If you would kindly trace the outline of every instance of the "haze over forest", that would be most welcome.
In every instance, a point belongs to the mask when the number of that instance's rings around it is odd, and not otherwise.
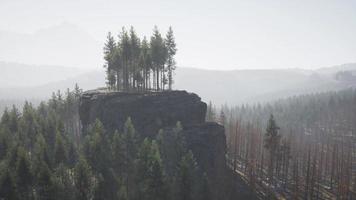
[[[351,200],[356,198],[356,1],[340,0],[260,1],[229,0],[225,1],[153,0],[149,1],[97,0],[1,0],[0,5],[0,199],[13,200],[229,200],[295,199]]]
[[[356,64],[345,64],[342,65],[314,70],[292,69],[258,70],[243,70],[221,71],[178,67],[175,73],[175,82],[173,86],[176,89],[185,89],[192,92],[198,93],[207,102],[212,101],[217,105],[221,105],[226,103],[230,105],[236,105],[244,103],[254,103],[263,102],[296,95],[303,94],[350,88],[354,87],[356,83],[356,78],[336,79],[336,73],[346,71],[356,72]],[[100,69],[96,70],[86,70],[79,68],[70,68],[58,66],[25,65],[16,63],[0,62],[4,73],[0,74],[0,99],[9,100],[18,99],[22,100],[27,99],[36,99],[37,101],[51,97],[52,92],[59,90],[64,91],[68,88],[72,88],[77,82],[81,88],[86,90],[105,86],[105,76],[104,70]],[[38,76],[44,77],[38,80]],[[214,89],[214,93],[210,92]]]
[[[105,83],[102,53],[102,44],[94,39],[87,33],[73,24],[67,22],[29,34],[14,34],[10,32],[0,31],[0,65],[2,70],[0,82],[0,98],[5,99],[39,99],[48,98],[52,91],[63,90],[71,88],[77,82],[82,88],[87,89],[102,87]],[[291,68],[279,69],[230,69],[222,67],[214,70],[200,66],[181,66],[178,60],[178,66],[174,88],[179,89],[185,89],[200,94],[205,101],[212,101],[218,105],[226,103],[232,105],[250,102],[261,102],[294,95],[319,91],[335,90],[352,87],[355,83],[335,79],[335,74],[340,71],[352,71],[356,70],[355,63],[323,66],[316,69]]]
[[[158,1],[152,4],[133,2],[125,3],[126,9],[117,12],[115,8],[121,6],[119,2],[107,1],[108,5],[99,4],[99,1],[75,2],[41,2],[39,8],[35,2],[2,1],[1,15],[4,20],[0,21],[0,66],[2,70],[0,82],[0,97],[8,99],[21,98],[37,98],[48,97],[51,91],[62,90],[73,86],[76,82],[85,89],[103,86],[105,81],[101,75],[104,71],[103,66],[102,46],[106,34],[110,29],[116,36],[123,25],[136,25],[138,36],[149,35],[152,30],[152,24],[157,24],[163,31],[173,24],[178,45],[176,80],[174,88],[185,89],[198,93],[207,101],[212,101],[219,105],[224,103],[233,104],[262,101],[320,90],[349,88],[354,83],[335,81],[333,77],[337,71],[349,67],[353,68],[354,56],[351,52],[356,52],[355,45],[351,45],[355,39],[355,13],[351,10],[355,6],[353,2],[344,3],[324,0],[322,4],[308,1],[288,2],[277,1],[266,3],[231,1],[223,5],[216,2],[196,2],[184,5]],[[155,3],[161,4],[165,8],[156,13]],[[320,70],[328,67],[333,69],[327,70]],[[260,70],[273,69],[269,71],[258,71]],[[278,84],[281,80],[285,84]],[[201,71],[197,69],[214,71]]]

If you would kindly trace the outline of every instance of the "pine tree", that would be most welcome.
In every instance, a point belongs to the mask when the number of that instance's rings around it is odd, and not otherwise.
[[[109,156],[107,152],[109,152],[109,143],[108,143],[106,135],[104,133],[104,129],[103,124],[99,121],[101,120],[96,119],[94,123],[90,128],[88,137],[86,139],[83,149],[87,160],[92,167],[93,171],[99,173],[99,172],[103,172],[104,170],[108,170],[107,167],[110,163],[109,162]]]
[[[62,136],[59,131],[58,133],[57,131],[56,136],[55,149],[55,153],[54,158],[56,165],[57,165],[61,163],[66,163],[67,161],[67,154],[65,144],[63,142]]]
[[[178,185],[179,189],[178,190],[178,199],[185,200],[194,200],[196,187],[194,177],[195,179],[195,174],[197,170],[197,164],[191,151],[190,151],[185,155],[183,156],[179,164]]]
[[[21,121],[19,126],[20,138],[25,144],[28,148],[32,149],[35,142],[37,133],[39,132],[39,128],[38,124],[36,120],[37,116],[36,117],[36,112],[31,103],[25,102],[23,108]]]
[[[119,80],[115,77],[119,76],[119,72],[114,72],[119,70],[117,69],[114,70],[116,71],[112,70],[108,70],[106,71],[107,75],[107,82],[106,82],[109,87],[109,89],[114,90],[114,89],[119,87],[120,86],[119,84]],[[117,56],[114,57],[117,58]]]
[[[79,86],[76,82],[74,89],[74,92],[73,90],[75,98],[78,99],[80,98],[82,91],[83,93],[82,88],[81,90]]]
[[[173,182],[174,176],[176,176],[178,172],[178,168],[177,167],[181,161],[181,159],[187,152],[187,150],[185,138],[183,133],[182,132],[182,126],[180,122],[176,122],[176,127],[173,128],[173,131],[166,131],[160,130],[156,140],[159,147],[161,157],[164,162],[163,161],[166,177],[167,175],[168,182]]]
[[[131,85],[134,89],[138,86],[137,83],[141,81],[142,77],[141,78],[140,70],[138,64],[140,53],[140,40],[137,35],[133,27],[131,25],[130,32],[130,52],[131,50],[130,56],[131,54],[130,61],[131,70],[130,73],[132,78]]]
[[[129,76],[130,71],[129,64],[130,66],[131,55],[131,51],[130,38],[125,28],[122,28],[122,30],[119,36],[120,42],[119,41],[120,55],[119,53],[121,60],[120,58],[123,67],[122,71],[123,71],[122,79],[123,83],[123,89],[127,91],[129,90],[129,80],[130,74]]]
[[[107,63],[103,66],[106,68],[106,78],[108,82],[107,82],[110,88],[114,88],[115,84],[115,75],[114,77],[112,76],[115,70],[116,72],[117,70],[114,65],[115,63],[115,59],[116,43],[113,36],[112,37],[111,32],[109,32],[107,36],[107,40],[105,44],[104,45],[104,59],[106,62]]]
[[[121,134],[117,131],[116,130],[112,138],[111,151],[112,163],[111,168],[112,166],[112,177],[111,184],[113,189],[111,189],[117,193],[113,194],[117,198],[122,199],[122,195],[126,192],[126,190],[122,191],[120,191],[120,187],[122,188],[124,185],[124,179],[126,167],[125,162],[126,155],[125,152],[125,144],[123,138],[123,134]]]
[[[9,141],[7,137],[8,134],[4,131],[6,130],[1,130],[1,127],[0,130],[0,160],[4,159],[10,146]]]
[[[11,133],[17,133],[19,126],[18,128],[19,121],[19,117],[20,115],[18,110],[13,104],[13,106],[9,114],[9,129]]]
[[[269,119],[268,122],[265,135],[264,142],[264,146],[269,152],[270,159],[269,164],[269,172],[268,170],[269,180],[271,184],[273,181],[273,175],[275,160],[276,154],[279,147],[280,140],[281,136],[279,135],[278,130],[280,129],[277,125],[275,120],[272,114],[271,114]]]
[[[30,199],[32,191],[33,176],[32,173],[28,156],[25,150],[21,147],[19,147],[17,151],[16,175],[16,183],[19,193],[20,198],[23,199]]]
[[[140,64],[142,71],[143,69],[143,81],[144,89],[148,89],[150,86],[149,87],[150,79],[150,72],[152,68],[151,57],[150,52],[150,48],[147,40],[146,37],[144,37],[141,44],[141,51],[139,61],[139,66]]]
[[[55,186],[56,198],[56,199],[60,200],[64,199],[69,200],[74,200],[75,198],[76,190],[75,192],[75,187],[73,181],[73,171],[65,166],[62,162],[56,169],[55,169],[53,178]]]
[[[159,31],[158,30],[157,26],[155,26],[153,32],[153,36],[151,36],[150,47],[150,53],[154,70],[155,74],[154,73],[156,80],[156,90],[160,90],[160,87],[162,83],[163,75],[165,68],[164,70],[164,65],[166,61],[167,57],[167,49],[164,43],[164,41]],[[164,89],[165,88],[161,88],[162,89]]]
[[[112,165],[114,170],[116,174],[116,178],[118,179],[123,176],[124,166],[125,162],[125,144],[123,140],[123,136],[116,131],[115,132],[113,137],[112,148]]]
[[[49,156],[47,144],[42,134],[38,134],[37,136],[35,145],[33,153],[35,154],[33,155],[34,161],[34,167],[33,165],[34,171],[37,173],[39,171],[43,161],[45,163],[47,167],[51,166],[51,163],[50,156]]]
[[[55,186],[51,172],[49,168],[46,163],[42,161],[39,165],[38,168],[38,170],[36,178],[36,199],[43,200],[50,200],[55,199]]]
[[[0,179],[0,199],[4,199],[15,200],[19,199],[17,193],[17,192],[13,178],[12,178],[10,173],[9,170],[5,170],[5,172]]]
[[[175,41],[172,28],[170,26],[165,39],[165,43],[167,50],[167,58],[166,62],[168,74],[168,82],[169,90],[173,89],[172,88],[173,80],[173,73],[176,67],[176,63],[174,57],[176,53],[177,50]]]
[[[114,174],[111,169],[112,163],[112,159],[109,152],[111,151],[110,147],[110,143],[108,142],[106,134],[104,132],[104,128],[102,123],[97,119],[90,129],[88,137],[86,138],[86,142],[84,148],[85,155],[89,163],[93,170],[94,174],[97,178],[98,181],[97,186],[94,196],[106,199],[110,199],[116,196],[115,188],[116,182],[115,177],[113,177]]]
[[[157,27],[155,26],[150,42],[148,42],[145,36],[141,42],[133,27],[130,28],[129,32],[123,27],[119,35],[119,39],[117,45],[110,32],[107,37],[107,41],[104,45],[104,54],[107,84],[110,90],[115,88],[114,84],[116,81],[116,89],[122,89],[126,91],[133,89],[135,90],[144,89],[144,90],[151,89],[151,82],[155,90],[164,90],[167,84],[171,90],[173,82],[173,73],[176,67],[174,57],[177,51],[172,28],[170,27],[165,39],[163,39]],[[151,77],[151,71],[153,76]]]
[[[93,176],[90,167],[84,158],[80,158],[78,163],[76,164],[74,172],[74,179],[76,190],[76,199],[79,200],[85,200],[92,199],[93,195],[94,185],[92,179]]]
[[[75,166],[75,165],[78,160],[78,152],[74,144],[71,142],[69,145],[68,156],[68,160],[67,158],[68,163],[67,163],[70,168],[71,166],[71,168]]]
[[[162,161],[160,155],[159,149],[157,143],[154,141],[152,141],[150,155],[151,153],[148,169],[149,169],[148,174],[148,183],[147,194],[148,200],[163,200],[167,199],[167,196],[168,192],[167,187],[165,183],[165,179],[163,171]]]
[[[145,200],[162,200],[167,199],[168,189],[165,183],[165,177],[163,171],[162,161],[160,155],[159,149],[157,143],[146,138],[142,143],[139,151],[137,169],[136,180],[139,184],[139,194],[138,198]]]
[[[2,127],[6,126],[4,127],[9,127],[10,121],[10,115],[7,107],[6,107],[2,114],[0,122],[0,124]]]
[[[130,116],[125,123],[124,128],[123,138],[124,148],[125,159],[124,160],[124,171],[125,175],[124,178],[125,196],[126,196],[130,199],[135,195],[134,192],[136,189],[136,184],[134,183],[135,161],[137,157],[138,147],[138,142],[134,127],[132,123]]]

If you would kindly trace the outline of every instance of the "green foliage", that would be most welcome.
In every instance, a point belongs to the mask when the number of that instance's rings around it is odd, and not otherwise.
[[[276,157],[278,152],[277,151],[279,148],[281,135],[277,132],[280,128],[278,127],[272,114],[271,114],[267,124],[267,126],[264,141],[265,142],[264,145],[267,150],[269,150],[269,157],[270,155],[269,164],[269,171],[268,169],[269,179],[271,181],[273,181],[273,174]]]
[[[123,140],[123,135],[120,134],[116,131],[113,136],[112,149],[112,157],[113,167],[119,176],[122,171],[124,169],[122,169],[124,162],[125,154],[124,152],[125,144]]]
[[[76,165],[74,171],[74,179],[76,190],[76,199],[79,200],[85,200],[90,199],[92,198],[95,185],[92,179],[93,176],[90,167],[84,158],[80,158],[78,163]]]
[[[123,168],[122,168],[124,173],[123,177],[122,177],[125,190],[123,191],[125,192],[124,196],[125,196],[129,199],[133,198],[136,194],[137,186],[136,188],[135,178],[135,174],[136,162],[138,151],[138,140],[134,127],[132,123],[131,118],[128,118],[124,126],[124,132],[122,137],[123,143],[124,160],[123,164]]]
[[[176,63],[174,57],[176,53],[177,50],[175,41],[172,28],[170,26],[166,36],[165,42],[167,50],[167,62],[166,60],[168,75],[168,80],[169,90],[173,89],[172,88],[173,80],[173,71],[174,71],[176,67]]]
[[[161,200],[167,199],[168,195],[168,188],[166,184],[162,162],[160,155],[159,148],[156,141],[151,141],[146,138],[142,143],[139,151],[137,169],[137,181],[139,184],[139,199],[154,200],[154,199]]]
[[[105,63],[107,84],[109,89],[126,90],[124,91],[135,90],[150,90],[148,89],[164,90],[168,84],[168,89],[172,89],[173,79],[173,72],[176,68],[176,64],[174,57],[177,51],[172,28],[170,27],[165,39],[164,39],[156,26],[155,26],[149,42],[147,40],[145,36],[142,41],[137,35],[137,34],[132,26],[128,32],[124,27],[119,35],[117,43],[110,32],[108,33],[106,41],[104,45],[104,57]]]
[[[38,167],[38,170],[36,176],[36,199],[45,200],[55,199],[55,186],[51,171],[47,164],[45,162],[41,162]]]
[[[98,120],[96,120],[92,126],[89,131],[89,135],[85,138],[85,142],[83,146],[84,153],[85,157],[92,167],[94,172],[99,172],[106,169],[106,165],[108,165],[109,160],[108,156],[109,148],[109,144],[106,137],[104,133],[104,129],[102,123]]]
[[[180,162],[178,167],[179,171],[177,182],[178,182],[178,196],[183,200],[193,200],[194,198],[194,173],[197,169],[197,165],[195,160],[191,151],[190,151],[185,155],[183,156]]]
[[[62,163],[54,170],[53,178],[54,184],[55,189],[56,199],[66,199],[70,200],[75,199],[75,190],[73,178],[73,170],[67,167]]]
[[[40,169],[36,167],[39,166],[43,163],[45,163],[47,167],[52,165],[52,160],[51,162],[50,156],[48,150],[48,146],[42,134],[38,134],[36,140],[34,150],[33,152],[35,168],[34,170],[37,172]]]
[[[278,147],[279,145],[281,136],[278,134],[278,130],[280,129],[277,125],[274,118],[272,114],[271,114],[269,119],[267,125],[265,136],[265,148],[269,149],[274,152]]]
[[[5,199],[17,200],[18,199],[18,195],[17,192],[13,178],[10,173],[9,170],[5,170],[5,172],[0,178],[0,198]]]
[[[79,120],[78,109],[78,101],[82,90],[76,85],[74,91],[67,90],[64,96],[61,92],[54,93],[51,99],[47,102],[42,102],[37,108],[33,107],[31,103],[25,102],[21,113],[14,106],[10,111],[6,110],[0,121],[0,183],[6,185],[1,188],[1,194],[0,198],[5,197],[5,199],[74,199],[74,185],[73,168],[75,164],[78,150],[73,140],[78,133],[76,132]]]
[[[31,196],[33,179],[33,175],[31,169],[30,162],[27,154],[24,148],[20,147],[19,147],[17,151],[16,173],[16,183],[18,190],[20,198],[21,199],[25,199],[29,196]]]
[[[56,165],[59,165],[61,163],[66,163],[67,161],[67,154],[66,149],[67,149],[64,144],[63,141],[61,134],[58,132],[57,131],[56,137],[55,148],[54,157]]]
[[[76,132],[78,127],[74,126],[77,116],[78,101],[81,91],[77,85],[73,91],[67,90],[64,95],[60,92],[54,93],[51,99],[47,102],[43,102],[36,108],[26,102],[21,113],[14,107],[10,111],[6,110],[0,121],[0,198],[11,199],[84,199],[104,199],[159,200],[182,199],[180,196],[199,199],[196,195],[196,191],[203,191],[204,181],[192,181],[197,177],[202,176],[192,154],[187,147],[182,132],[183,128],[179,121],[173,130],[161,130],[156,139],[143,137],[136,133],[132,120],[128,118],[123,127],[123,132],[107,133],[101,122],[97,120],[92,124],[84,138]],[[128,43],[134,43],[148,45],[147,40],[141,42],[131,29]],[[132,51],[130,54],[140,53],[146,59],[148,55],[149,48],[144,56],[139,52]],[[131,63],[135,60],[126,60]],[[136,37],[135,42],[131,39]]]
[[[9,140],[7,139],[7,135],[5,131],[3,129],[2,131],[0,126],[0,159],[0,160],[4,159],[7,153],[7,151],[9,147],[10,143],[9,145]]]

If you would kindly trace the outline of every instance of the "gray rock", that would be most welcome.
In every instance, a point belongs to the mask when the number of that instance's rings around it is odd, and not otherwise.
[[[183,126],[188,126],[194,124],[199,124],[204,122],[207,107],[205,103],[195,94],[184,91],[171,91],[157,92],[135,93],[113,92],[107,92],[95,90],[86,92],[82,95],[80,106],[80,116],[84,132],[85,132],[89,124],[93,123],[97,117],[101,121],[108,132],[112,132],[117,129],[122,132],[123,126],[128,117],[130,117],[137,132],[146,136],[155,136],[161,128],[172,127],[176,125],[177,121],[181,122]]]
[[[121,92],[108,92],[104,90],[94,90],[83,93],[81,98],[79,112],[84,134],[90,125],[98,118],[103,124],[108,133],[112,133],[116,130],[123,131],[124,124],[128,117],[130,117],[137,132],[145,137],[155,137],[161,128],[170,133],[179,120],[183,127],[182,135],[183,133],[188,148],[192,151],[199,167],[206,172],[208,179],[208,186],[211,192],[211,196],[213,200],[235,199],[244,199],[248,196],[248,199],[254,199],[253,195],[251,196],[246,195],[248,188],[244,182],[240,181],[236,182],[229,171],[226,164],[226,140],[224,127],[216,123],[209,122],[205,122],[205,118],[207,107],[206,103],[202,102],[198,95],[184,91],[142,92],[129,93]],[[245,191],[243,193],[235,191]],[[239,184],[238,188],[234,187]]]

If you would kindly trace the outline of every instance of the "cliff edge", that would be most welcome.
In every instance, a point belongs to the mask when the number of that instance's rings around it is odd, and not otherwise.
[[[235,190],[243,191],[248,189],[247,185],[242,186],[246,188],[241,190],[241,184],[239,189],[233,188],[236,184],[228,171],[226,163],[226,140],[224,127],[216,123],[210,122],[205,122],[205,118],[207,107],[206,103],[202,102],[198,95],[184,91],[143,92],[132,93],[122,92],[109,92],[97,90],[91,90],[83,93],[81,98],[79,112],[84,135],[89,127],[97,118],[101,121],[108,133],[123,130],[124,124],[128,117],[131,117],[132,122],[138,134],[148,137],[155,137],[158,133],[160,129],[171,130],[179,120],[183,127],[183,132],[187,145],[194,155],[200,168],[206,172],[208,179],[208,186],[213,200],[228,199],[251,199],[248,191],[236,194]]]

